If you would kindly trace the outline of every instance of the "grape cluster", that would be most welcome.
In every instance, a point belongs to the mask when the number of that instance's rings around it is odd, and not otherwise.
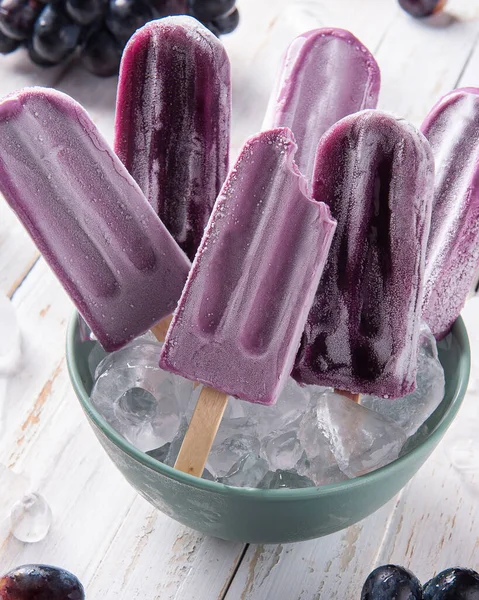
[[[172,15],[188,14],[198,19],[217,36],[232,32],[238,24],[240,16],[233,0],[0,0],[0,53],[7,54],[22,46],[26,47],[32,62],[42,66],[51,66],[63,63],[77,53],[85,68],[98,76],[109,76],[117,73],[123,49],[133,33],[150,20]]]

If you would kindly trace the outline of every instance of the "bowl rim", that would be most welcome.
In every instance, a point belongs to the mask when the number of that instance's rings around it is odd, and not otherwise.
[[[68,372],[75,392],[86,414],[95,425],[115,446],[145,467],[150,469],[178,482],[200,490],[229,496],[253,498],[262,501],[292,501],[314,499],[320,496],[331,496],[346,488],[350,491],[359,490],[380,480],[391,470],[400,470],[402,465],[414,459],[417,455],[426,451],[427,455],[433,450],[452,422],[457,413],[466,393],[470,370],[470,347],[464,320],[459,316],[451,330],[461,349],[458,368],[459,373],[458,382],[452,398],[441,420],[422,443],[390,463],[365,475],[335,483],[294,489],[264,489],[230,486],[214,481],[210,481],[182,472],[162,463],[135,447],[114,430],[94,407],[82,382],[76,366],[75,336],[79,325],[79,313],[75,310],[69,321],[66,339],[66,353]]]

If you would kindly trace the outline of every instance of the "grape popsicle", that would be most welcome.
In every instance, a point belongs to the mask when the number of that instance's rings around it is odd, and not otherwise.
[[[300,383],[328,386],[354,394],[364,393],[393,398],[402,396],[415,390],[415,382],[426,247],[430,225],[434,169],[432,151],[424,136],[404,121],[377,110],[366,110],[344,118],[329,130],[318,146],[313,183],[313,198],[326,202],[338,224],[322,279],[309,315],[292,375]]]
[[[190,16],[166,18],[150,22],[135,33],[126,46],[121,63],[116,110],[115,135],[115,150],[169,231],[188,256],[193,259],[200,242],[211,211],[228,171],[231,101],[229,60],[222,44],[207,28]]]
[[[421,130],[429,141],[435,158],[436,172],[433,208],[427,251],[423,316],[437,339],[441,339],[448,333],[463,307],[472,284],[476,281],[479,264],[479,88],[463,88],[452,91],[441,99],[432,109],[421,126]]]
[[[326,205],[309,199],[306,182],[293,162],[296,147],[291,131],[284,128],[259,133],[247,141],[217,200],[164,344],[159,364],[164,368],[205,385],[177,461],[177,468],[200,476],[229,394],[250,402],[268,405],[274,403],[291,371],[303,329],[327,256],[336,225]],[[210,392],[218,409],[216,415],[203,416],[202,407],[207,405]],[[185,454],[190,442],[194,445],[191,462]]]
[[[263,126],[264,130],[276,127],[289,127],[295,136],[298,146],[298,151],[295,160],[302,173],[311,182],[317,146],[321,137],[331,126],[343,117],[366,108],[376,108],[380,86],[380,70],[374,58],[367,48],[352,34],[345,30],[334,28],[324,28],[310,31],[295,38],[288,48],[283,58],[282,66],[271,95]]]
[[[118,349],[159,322],[174,311],[190,267],[189,261],[159,219],[126,169],[108,146],[83,108],[67,95],[45,88],[27,88],[0,101],[0,190],[31,236],[44,257],[104,348],[109,352]]]

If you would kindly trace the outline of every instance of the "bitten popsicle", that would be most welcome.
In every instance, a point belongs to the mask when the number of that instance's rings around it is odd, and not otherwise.
[[[169,231],[190,259],[194,258],[215,200],[227,175],[230,133],[231,94],[230,89],[230,66],[224,47],[215,36],[195,19],[183,16],[166,18],[150,22],[135,33],[124,50],[120,71],[116,112],[115,135],[115,150]]]
[[[348,31],[335,28],[324,28],[310,31],[299,36],[290,44],[283,58],[282,66],[271,95],[263,126],[264,129],[283,126],[291,128],[299,146],[295,160],[301,171],[310,182],[312,178],[316,151],[320,139],[331,126],[343,117],[366,108],[376,108],[380,86],[380,70],[373,56],[361,42]]]
[[[448,333],[463,307],[479,267],[479,88],[465,88],[455,90],[445,96],[435,105],[420,128],[431,145],[435,160],[436,173],[431,228],[427,249],[423,317],[437,339],[441,339]]]
[[[283,128],[257,134],[247,141],[217,200],[163,347],[160,364],[164,368],[206,385],[202,393],[207,395],[212,391],[224,406],[228,395],[266,405],[274,403],[291,371],[303,329],[327,256],[335,227],[327,206],[308,197],[307,184],[293,161],[296,146],[291,131]],[[201,429],[212,424],[201,420],[200,428],[194,429],[202,401],[201,396],[183,445],[187,445],[190,437],[207,435]],[[176,466],[200,476],[205,462],[190,466],[182,463],[181,451]],[[206,447],[201,460],[205,461],[210,447]],[[215,428],[209,438],[209,443],[214,440]]]
[[[313,198],[327,202],[338,224],[320,286],[308,318],[292,377],[301,383],[329,386],[356,394],[363,393],[394,398],[414,391],[426,245],[430,223],[434,169],[432,152],[425,138],[410,125],[383,112],[367,110],[347,117],[332,127],[319,143],[313,182]]]
[[[115,351],[174,311],[190,267],[188,259],[165,228],[128,172],[103,139],[84,109],[66,94],[44,88],[29,88],[8,96],[0,102],[0,190],[25,227],[100,342],[107,351]]]

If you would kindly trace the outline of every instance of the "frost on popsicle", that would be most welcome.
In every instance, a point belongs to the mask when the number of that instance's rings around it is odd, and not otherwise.
[[[376,108],[380,85],[380,71],[375,59],[366,47],[348,31],[335,28],[323,28],[304,33],[293,40],[284,55],[282,65],[272,92],[263,126],[264,130],[275,127],[290,127],[299,146],[294,160],[309,182],[312,179],[317,146],[324,133],[335,123],[347,115],[368,108]]]
[[[108,350],[117,349],[148,329],[174,310],[190,266],[188,260],[159,219],[128,172],[106,143],[84,109],[66,94],[44,88],[28,88],[4,98],[0,105],[0,189],[102,345]]]
[[[329,386],[347,391],[396,398],[411,392],[415,386],[425,254],[430,222],[434,168],[431,150],[425,138],[410,125],[383,112],[368,110],[346,117],[330,129],[318,146],[313,186],[313,198],[327,202],[338,225],[326,266],[304,332],[293,375],[301,383]]]
[[[436,170],[431,228],[427,248],[423,316],[438,340],[443,338],[450,330],[462,309],[479,268],[479,88],[462,88],[447,94],[435,105],[423,123],[421,129],[431,145],[434,154]]]
[[[161,358],[161,366],[195,381],[199,381],[214,389],[253,402],[272,405],[289,375],[306,317],[325,262],[335,227],[325,204],[307,198],[307,184],[292,160],[296,147],[291,131],[286,128],[259,133],[247,141],[218,198],[167,336]]]
[[[199,245],[215,200],[227,175],[229,150],[231,100],[229,59],[223,46],[215,36],[193,18],[184,16],[167,18],[151,22],[137,32],[126,46],[121,65],[116,112],[115,135],[115,150],[175,240],[192,260]]]

